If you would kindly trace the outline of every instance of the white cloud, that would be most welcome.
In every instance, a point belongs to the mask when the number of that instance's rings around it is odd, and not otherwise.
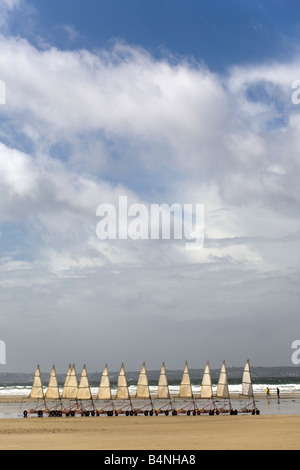
[[[117,43],[110,51],[61,51],[55,48],[39,50],[24,39],[0,36],[0,76],[7,84],[7,104],[0,108],[1,129],[0,160],[0,202],[1,242],[5,243],[7,223],[19,224],[26,232],[23,249],[3,257],[0,267],[0,285],[7,290],[0,297],[9,310],[11,297],[19,288],[14,314],[21,323],[24,303],[27,317],[37,318],[43,311],[42,325],[48,328],[60,321],[77,333],[70,340],[77,345],[84,315],[88,324],[99,324],[98,314],[109,323],[108,331],[114,334],[116,323],[123,321],[124,312],[137,324],[141,316],[152,328],[152,319],[164,332],[169,318],[174,320],[177,333],[183,326],[182,316],[202,331],[200,317],[211,332],[213,321],[227,317],[231,326],[240,316],[246,319],[270,304],[274,310],[274,325],[280,323],[283,301],[290,302],[289,316],[293,316],[297,295],[295,287],[299,274],[299,261],[295,254],[299,248],[299,118],[299,110],[290,104],[290,84],[300,71],[297,61],[287,64],[231,69],[225,78],[184,61],[174,64],[165,59],[157,60],[141,49]],[[205,246],[198,252],[185,252],[183,243],[163,241],[99,241],[96,235],[96,209],[101,202],[117,203],[119,196],[126,194],[132,202],[155,203],[205,203]],[[275,131],[273,121],[279,117],[285,117]],[[285,290],[276,304],[275,299],[282,284]],[[142,334],[145,325],[135,327]],[[26,290],[30,284],[33,292]]]
[[[143,52],[127,46],[116,46],[110,56],[104,51],[100,51],[98,55],[85,51],[60,51],[54,49],[39,51],[23,40],[2,38],[1,44],[2,54],[0,63],[2,72],[10,90],[9,103],[9,110],[13,112],[15,118],[21,113],[30,116],[30,122],[21,122],[22,128],[29,134],[30,125],[42,133],[46,128],[48,140],[74,133],[91,132],[101,130],[115,137],[142,140],[149,143],[163,140],[172,145],[174,134],[181,142],[181,146],[188,145],[188,149],[192,148],[196,140],[205,143],[214,140],[213,130],[218,122],[224,118],[223,109],[226,97],[216,76],[205,70],[195,70],[187,64],[170,65],[164,61],[158,62]]]
[[[286,205],[300,206],[297,188],[299,165],[295,152],[299,132],[294,108],[290,109],[285,126],[276,133],[254,128],[250,125],[262,112],[270,117],[283,95],[288,97],[291,74],[296,75],[300,69],[296,63],[232,69],[226,79],[218,76],[205,69],[183,62],[171,65],[167,59],[156,60],[143,50],[117,43],[111,51],[62,51],[55,49],[39,50],[25,40],[1,36],[0,68],[8,88],[8,104],[1,112],[13,144],[16,127],[30,142],[33,150],[31,155],[1,145],[2,212],[4,219],[15,214],[20,218],[28,216],[42,226],[43,236],[49,241],[56,234],[55,250],[60,242],[68,245],[68,238],[72,236],[72,227],[80,232],[80,245],[91,246],[97,251],[92,235],[96,207],[104,200],[108,202],[115,201],[120,191],[130,192],[126,186],[140,178],[141,185],[145,181],[149,200],[149,186],[160,202],[189,202],[206,204],[207,235],[217,232],[219,238],[247,236],[248,225],[245,218],[239,219],[235,216],[237,208],[244,206],[250,208],[261,204],[269,206],[269,216],[275,210],[288,218]],[[268,103],[264,98],[251,100],[247,94],[248,87],[266,83],[274,102]],[[235,259],[261,259],[261,255],[246,247],[222,250]],[[216,208],[228,206],[233,214],[229,228],[228,216],[216,225],[210,211],[212,206]],[[59,158],[52,159],[53,149],[62,142],[68,143],[69,149],[67,156],[59,149]],[[213,259],[213,250],[203,250],[196,260]],[[105,183],[105,179],[121,181],[121,188]],[[135,186],[131,192],[133,198],[142,199]],[[18,207],[22,199],[22,212]]]

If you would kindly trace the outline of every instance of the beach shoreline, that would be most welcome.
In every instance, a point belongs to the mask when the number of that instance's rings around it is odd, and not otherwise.
[[[27,395],[0,395],[0,404],[11,403],[29,403],[34,400]],[[300,392],[295,393],[280,393],[280,400],[300,400]],[[257,400],[267,399],[266,394],[264,393],[254,393],[254,399]],[[278,400],[277,394],[273,392],[268,399],[272,401]],[[231,399],[239,399],[242,395],[235,393],[231,393],[230,396]],[[171,395],[171,400],[180,400],[180,397],[177,395]],[[200,395],[194,395],[195,400],[201,400]],[[133,396],[129,398],[134,402],[137,399]],[[55,402],[56,400],[51,399],[47,399],[47,402]],[[92,397],[94,401],[97,401],[97,397],[96,395]],[[158,398],[154,395],[151,395],[153,400],[155,400]],[[115,398],[113,395],[112,399],[114,400]],[[66,403],[70,400],[65,400]]]
[[[111,418],[104,416],[97,418],[56,418],[4,419],[0,419],[0,450],[104,450],[135,451],[142,450],[146,451],[155,450],[167,451],[228,450],[300,450],[300,416],[288,415],[251,416],[247,415],[233,416],[203,416],[189,417],[185,415],[172,417],[162,416],[151,417],[140,416],[125,418],[121,417]]]
[[[255,401],[261,412],[259,416],[248,413],[231,416],[229,413],[211,416],[206,413],[195,416],[180,414],[176,416],[148,416],[140,415],[127,417],[123,415],[109,417],[105,415],[85,417],[78,415],[74,417],[53,417],[45,416],[39,419],[36,414],[24,419],[23,410],[33,408],[37,405],[43,406],[43,400],[36,401],[26,396],[0,396],[0,450],[95,450],[142,451],[159,450],[163,451],[232,450],[300,450],[300,398],[298,393],[282,397],[279,404],[276,394],[267,399],[265,394],[255,394]],[[233,406],[238,405],[238,394],[231,394]],[[50,408],[57,400],[46,400]],[[67,405],[70,400],[62,400],[62,405]],[[102,404],[94,398],[96,407]],[[132,399],[133,406],[139,402],[133,398]],[[122,403],[115,401],[116,407]],[[175,404],[178,397],[173,396]],[[10,413],[17,412],[18,417]]]
[[[105,451],[116,450],[120,451],[157,450],[165,451],[230,450],[300,450],[300,401],[299,394],[291,394],[287,397],[282,397],[279,403],[275,394],[268,399],[262,394],[254,396],[261,413],[254,416],[248,413],[232,416],[228,413],[211,416],[206,413],[195,416],[180,414],[176,416],[148,416],[140,415],[127,417],[123,414],[118,416],[109,417],[104,414],[97,416],[53,417],[45,416],[39,419],[36,414],[25,419],[22,414],[22,410],[31,408],[38,404],[43,407],[43,400],[34,401],[27,396],[0,396],[1,417],[0,422],[0,450],[101,450]],[[231,395],[233,406],[238,405],[238,396]],[[46,400],[50,408],[57,400]],[[18,410],[18,418],[8,414]],[[70,400],[62,400],[63,405],[67,405]],[[102,404],[95,399],[95,407]],[[138,403],[132,398],[133,406]],[[123,404],[115,401],[116,406]]]

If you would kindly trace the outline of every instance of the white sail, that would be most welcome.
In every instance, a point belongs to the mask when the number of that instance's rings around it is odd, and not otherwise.
[[[107,364],[106,364],[104,369],[102,375],[99,387],[98,392],[97,398],[100,399],[107,400],[111,400],[112,396],[111,393],[111,389],[109,376]]]
[[[164,362],[163,362],[159,379],[158,386],[158,398],[162,398],[169,399],[170,397],[168,383],[167,379],[165,366]]]
[[[42,383],[40,369],[39,365],[38,364],[34,377],[33,384],[31,392],[29,396],[29,398],[44,398],[43,386]]]
[[[210,371],[209,361],[207,361],[205,369],[203,375],[201,387],[201,398],[205,398],[207,399],[212,398],[213,394],[212,385],[212,383]]]
[[[64,395],[66,395],[67,386],[69,379],[69,378],[71,374],[71,364],[69,364],[68,370],[66,376],[63,388],[62,394],[62,398],[68,398]]]
[[[69,399],[76,399],[77,395],[78,384],[75,366],[74,363],[71,369],[69,365],[69,367],[64,386],[62,396],[62,398]]]
[[[50,375],[48,386],[45,396],[46,399],[59,399],[60,397],[60,395],[58,383],[56,373],[55,366],[53,365]]]
[[[228,383],[226,367],[225,362],[224,360],[221,369],[218,383],[217,388],[217,397],[222,398],[229,398],[229,392]]]
[[[145,362],[144,362],[140,371],[139,377],[137,385],[136,396],[136,398],[150,399],[150,391],[147,374],[146,369]]]
[[[91,391],[90,388],[89,381],[86,368],[86,365],[84,365],[81,376],[77,391],[77,397],[75,397],[79,400],[91,399],[92,397]]]
[[[125,373],[125,369],[123,363],[122,364],[118,378],[117,391],[116,398],[119,399],[129,399],[129,393],[126,375]]]
[[[242,395],[253,397],[253,391],[251,374],[250,365],[249,359],[248,359],[245,366],[243,374],[242,383]]]
[[[179,397],[184,398],[192,398],[193,396],[190,378],[188,366],[187,361],[186,361],[180,386],[179,395]]]

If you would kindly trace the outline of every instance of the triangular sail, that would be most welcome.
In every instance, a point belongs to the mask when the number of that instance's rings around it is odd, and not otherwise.
[[[46,392],[45,397],[47,399],[59,399],[60,397],[60,395],[58,383],[56,373],[55,366],[53,365],[50,375],[48,387]]]
[[[122,364],[118,378],[117,391],[116,398],[119,399],[129,399],[129,393],[126,375],[125,373],[125,369],[123,363]]]
[[[97,399],[110,400],[112,399],[111,389],[109,375],[107,364],[106,364],[102,374],[101,380],[99,386],[98,392]]]
[[[210,371],[209,361],[207,361],[205,369],[203,375],[201,387],[201,398],[205,398],[207,399],[212,398],[213,394],[212,385],[212,383]]]
[[[189,372],[187,361],[186,361],[180,386],[179,395],[180,398],[192,398],[193,396],[192,389]]]
[[[63,388],[62,394],[62,398],[66,398],[66,394],[67,386],[69,379],[69,378],[71,374],[71,364],[69,364],[68,370],[66,376]]]
[[[162,398],[169,399],[170,397],[168,383],[167,379],[165,366],[164,362],[163,362],[159,379],[158,386],[158,398]]]
[[[151,398],[150,391],[147,374],[146,369],[145,362],[144,362],[140,371],[139,377],[137,385],[136,396],[136,398],[150,399]]]
[[[224,360],[222,366],[220,373],[219,379],[217,387],[217,397],[221,398],[225,398],[225,399],[229,398],[229,392],[228,383],[226,367],[225,362]]]
[[[43,386],[42,383],[40,369],[39,365],[38,364],[34,377],[33,384],[31,392],[29,396],[29,398],[44,398]]]
[[[248,359],[245,366],[243,374],[242,383],[242,395],[253,397],[252,377],[251,376],[250,364],[249,359]]]
[[[78,384],[75,366],[73,363],[72,369],[70,365],[69,368],[66,378],[63,390],[62,397],[62,398],[69,399],[76,399],[77,395]]]
[[[92,397],[89,381],[86,368],[86,365],[84,365],[81,376],[79,385],[77,391],[77,397],[75,397],[79,400],[91,399]]]

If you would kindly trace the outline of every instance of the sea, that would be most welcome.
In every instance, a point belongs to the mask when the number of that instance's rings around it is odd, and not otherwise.
[[[258,397],[255,402],[263,414],[300,414],[300,367],[294,366],[284,366],[282,367],[252,367],[251,370],[254,395]],[[28,397],[32,387],[34,372],[26,374],[20,373],[0,373],[0,398],[11,397]],[[229,391],[235,401],[242,391],[242,383],[243,367],[227,367]],[[168,380],[169,390],[171,398],[178,396],[183,370],[166,370]],[[20,405],[0,403],[0,418],[21,417],[22,413]],[[202,377],[204,369],[189,369],[193,393],[196,397],[200,395]],[[131,397],[135,396],[137,380],[139,375],[139,371],[126,371],[129,393]],[[151,370],[147,372],[151,395],[156,396],[160,370]],[[93,372],[88,374],[91,391],[93,396],[97,395],[102,372]],[[118,372],[109,372],[112,395],[116,394],[117,388]],[[216,392],[220,369],[211,369],[211,375],[214,393]],[[41,373],[42,382],[46,393],[50,373]],[[66,374],[57,374],[59,387],[62,392]],[[270,389],[270,399],[266,397],[266,387]],[[280,391],[280,400],[277,396],[277,387]],[[80,373],[77,378],[80,380]]]
[[[270,390],[271,394],[276,392],[279,387],[281,395],[292,394],[300,394],[300,366],[284,366],[282,367],[252,367],[251,370],[254,394],[265,394],[267,386]],[[25,374],[23,373],[8,373],[0,372],[0,396],[28,396],[32,387],[34,372]],[[239,367],[227,367],[228,380],[230,393],[235,394],[241,393],[242,387],[242,382],[243,368]],[[169,389],[171,395],[178,395],[182,376],[183,370],[167,370],[166,373],[168,380]],[[200,393],[203,373],[204,369],[189,369],[190,377],[193,391],[196,395]],[[130,395],[134,396],[139,375],[139,371],[126,371],[126,374]],[[150,390],[154,395],[157,391],[157,386],[160,373],[160,370],[151,370],[147,372]],[[90,386],[92,394],[97,394],[102,372],[93,372],[88,374]],[[117,391],[117,384],[119,371],[109,372],[112,394]],[[211,374],[213,390],[216,390],[220,371],[219,369],[211,369]],[[57,373],[57,377],[59,386],[62,392],[66,374]],[[50,373],[41,372],[42,382],[46,391]],[[78,382],[80,379],[80,374],[78,374]]]

